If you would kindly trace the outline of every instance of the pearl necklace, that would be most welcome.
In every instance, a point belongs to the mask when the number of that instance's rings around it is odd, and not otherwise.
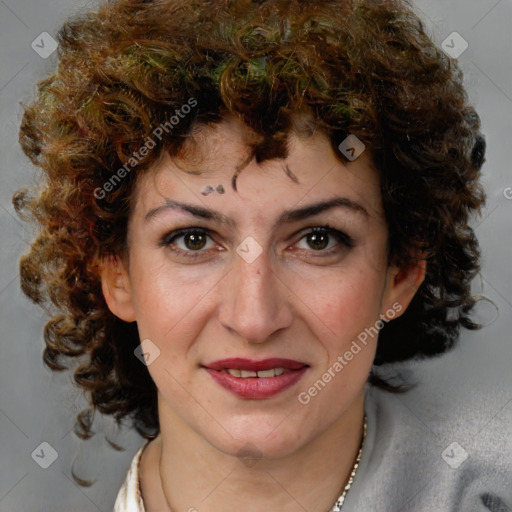
[[[367,418],[365,414],[364,419],[363,430],[363,434],[361,442],[359,451],[354,465],[352,471],[350,475],[347,483],[341,496],[339,496],[334,506],[330,510],[329,512],[340,512],[343,505],[345,501],[347,494],[351,487],[354,480],[355,475],[359,466],[360,459],[361,459],[364,442],[366,436],[367,424]]]

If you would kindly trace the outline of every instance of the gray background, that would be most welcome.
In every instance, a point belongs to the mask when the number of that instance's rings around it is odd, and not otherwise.
[[[16,216],[10,201],[14,191],[35,181],[37,174],[19,148],[17,141],[21,112],[20,101],[28,101],[34,91],[34,84],[55,65],[55,54],[44,60],[30,46],[42,32],[55,33],[67,16],[92,3],[75,0],[0,0],[0,156],[0,222],[1,230],[0,259],[0,512],[37,511],[78,511],[82,512],[111,511],[118,490],[133,455],[142,442],[142,437],[130,430],[115,431],[112,420],[97,415],[94,425],[97,435],[83,443],[72,431],[76,413],[85,406],[85,400],[73,385],[69,373],[52,374],[42,363],[44,314],[21,294],[18,283],[18,261],[34,234]],[[512,345],[510,333],[512,325],[512,278],[509,265],[512,258],[512,174],[510,166],[512,158],[512,37],[509,29],[512,22],[512,0],[449,0],[415,0],[415,6],[439,46],[455,30],[470,44],[459,59],[470,99],[480,114],[488,145],[487,161],[483,170],[483,179],[488,195],[488,204],[483,216],[473,221],[483,249],[483,271],[473,284],[475,294],[484,295],[493,301],[499,312],[487,301],[480,302],[476,316],[487,327],[477,332],[464,331],[455,350],[440,359],[406,365],[403,370],[412,372],[420,385],[408,394],[399,398],[417,421],[434,433],[444,446],[456,441],[472,456],[483,446],[493,446],[487,455],[490,459],[507,457],[512,467],[512,455],[502,453],[512,434]],[[41,468],[30,454],[43,442],[49,443],[58,453],[58,459],[47,469]],[[89,489],[77,486],[70,475],[72,463],[79,477],[97,479]],[[104,435],[127,448],[120,453],[111,449]]]

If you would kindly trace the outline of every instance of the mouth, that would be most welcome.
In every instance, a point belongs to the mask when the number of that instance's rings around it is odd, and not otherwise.
[[[242,378],[270,378],[278,376],[284,373],[292,371],[283,368],[277,367],[279,368],[272,368],[267,370],[253,371],[249,370],[231,369],[227,369],[217,370],[226,373],[235,377]]]
[[[202,366],[220,386],[238,397],[245,399],[264,399],[277,395],[297,383],[303,376],[309,367],[307,364],[294,360],[279,358],[274,358],[256,361],[240,358],[232,358],[212,362]]]

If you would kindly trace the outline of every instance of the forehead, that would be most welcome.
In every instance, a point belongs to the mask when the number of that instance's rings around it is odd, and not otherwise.
[[[224,207],[234,207],[260,208],[267,211],[274,211],[280,205],[298,205],[327,200],[340,194],[363,205],[370,214],[380,218],[382,211],[379,175],[369,157],[364,153],[352,162],[336,155],[328,138],[322,132],[311,133],[290,131],[287,142],[288,158],[267,160],[258,163],[250,157],[253,145],[261,142],[261,138],[244,125],[231,118],[213,126],[202,125],[194,130],[185,143],[179,155],[172,158],[166,154],[145,174],[138,179],[136,194],[136,209],[142,213],[157,206],[167,200],[184,200],[206,205],[219,205],[221,200]],[[232,176],[241,168],[236,181],[237,191],[232,190]],[[230,203],[225,199],[235,197],[245,199],[245,203]]]

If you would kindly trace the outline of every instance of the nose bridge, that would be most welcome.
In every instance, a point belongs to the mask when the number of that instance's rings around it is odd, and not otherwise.
[[[267,250],[258,250],[249,240],[249,245],[240,244],[233,258],[232,267],[223,286],[225,286],[219,319],[224,326],[246,340],[253,342],[264,342],[276,331],[286,326],[291,321],[291,316],[288,310],[283,285],[278,278]],[[260,252],[256,256],[255,251]]]

